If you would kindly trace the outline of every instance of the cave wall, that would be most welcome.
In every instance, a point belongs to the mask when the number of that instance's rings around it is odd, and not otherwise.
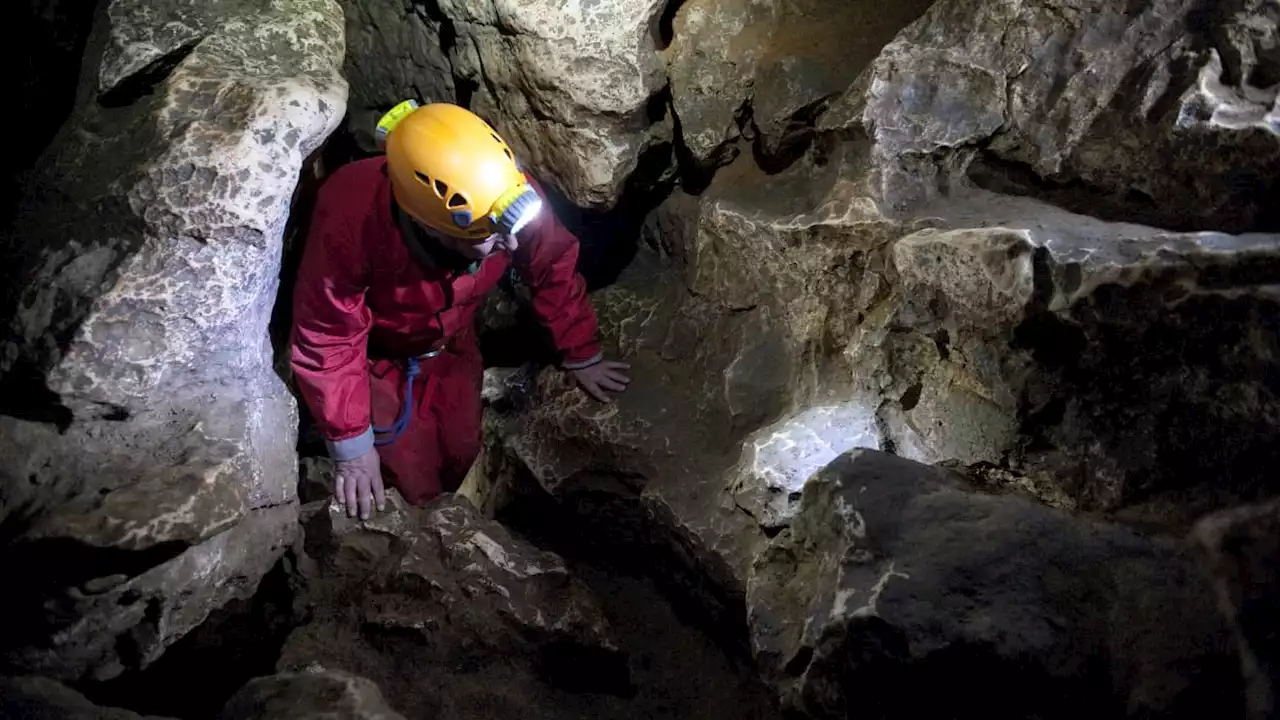
[[[76,107],[23,188],[19,218],[3,242],[0,355],[0,525],[5,565],[25,579],[8,598],[24,621],[2,639],[4,668],[70,680],[103,680],[149,664],[216,608],[251,592],[296,536],[296,403],[272,368],[267,328],[275,300],[285,227],[304,161],[336,127],[344,112],[347,86],[339,71],[344,49],[339,5],[305,0],[257,8],[234,2],[200,5],[117,2],[107,4],[93,30]]]
[[[1217,696],[1230,714],[1245,682],[1253,716],[1270,713],[1267,630],[1238,575],[1265,555],[1274,503],[1271,475],[1280,410],[1277,364],[1277,12],[1268,2],[942,0],[932,3],[731,1],[544,3],[289,0],[262,9],[230,0],[199,6],[112,0],[95,27],[77,104],[23,194],[21,223],[4,238],[0,389],[0,527],[6,563],[33,579],[12,599],[33,621],[3,641],[4,668],[72,680],[106,679],[147,665],[229,599],[247,594],[297,535],[295,404],[272,369],[268,328],[291,222],[309,160],[346,117],[351,153],[369,153],[375,117],[408,95],[468,104],[500,128],[591,243],[638,247],[628,267],[594,298],[609,351],[633,365],[633,389],[602,409],[553,372],[540,374],[517,403],[491,397],[484,467],[508,505],[531,495],[560,503],[588,527],[640,556],[753,655],[783,706],[811,717],[845,717],[855,702],[890,713],[894,693],[952,673],[976,681],[1014,669],[1034,694],[1011,717],[1058,693],[1112,714],[1200,717]],[[245,689],[327,682],[371,692],[348,678],[286,676]]]
[[[603,536],[619,525],[644,553],[665,559],[672,584],[751,637],[759,662],[775,669],[783,703],[815,717],[843,717],[853,699],[874,710],[862,679],[884,671],[908,685],[931,672],[959,672],[974,647],[988,648],[992,671],[1041,652],[993,647],[966,625],[965,610],[879,607],[868,599],[903,576],[898,598],[972,596],[973,555],[917,552],[927,536],[909,530],[937,491],[922,488],[902,519],[865,527],[866,537],[822,533],[855,520],[832,509],[855,504],[856,494],[805,508],[818,471],[859,447],[953,470],[967,494],[1029,499],[1067,527],[1101,521],[1133,529],[1142,580],[1125,591],[1159,604],[1161,577],[1184,577],[1188,593],[1151,612],[1195,617],[1184,635],[1150,647],[1149,675],[1124,661],[1079,680],[1090,697],[1130,692],[1128,705],[1110,711],[1196,717],[1216,693],[1237,699],[1242,691],[1204,566],[1189,554],[1187,532],[1208,513],[1273,498],[1277,409],[1275,319],[1277,187],[1271,172],[1280,151],[1276,80],[1277,14],[1269,4],[944,1],[920,6],[688,1],[667,9],[655,46],[667,64],[678,188],[646,219],[640,255],[595,301],[610,352],[633,365],[633,386],[604,410],[550,372],[518,403],[497,400],[490,412],[487,473],[550,494]],[[878,18],[893,27],[858,25],[876,45],[819,43],[845,16]],[[917,471],[868,459],[838,472],[848,486]],[[993,526],[975,521],[946,540],[1004,563],[1000,550],[982,546]],[[1093,551],[1074,542],[1033,555],[1035,566],[1055,567]],[[1007,607],[983,618],[1011,638],[1035,634]],[[1203,684],[1189,688],[1159,677],[1186,663],[1203,669]],[[780,623],[809,628],[780,656],[770,647]],[[1038,659],[1031,675],[1046,693],[1065,676]],[[1036,542],[1029,516],[1015,522],[1009,548]],[[863,570],[838,565],[850,548],[866,548]],[[1094,619],[1085,631],[1107,639],[1123,633]],[[1088,590],[1110,596],[1123,571]],[[1053,641],[1044,652],[1091,654]],[[790,586],[792,574],[812,571],[813,583]],[[713,579],[713,593],[689,578]]]

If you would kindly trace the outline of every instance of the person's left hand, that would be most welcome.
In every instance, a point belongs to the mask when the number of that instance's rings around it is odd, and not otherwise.
[[[606,391],[621,392],[625,390],[631,379],[620,371],[629,369],[629,365],[625,363],[609,361],[603,361],[587,367],[570,371],[577,383],[589,394],[601,402],[608,403],[612,400]]]

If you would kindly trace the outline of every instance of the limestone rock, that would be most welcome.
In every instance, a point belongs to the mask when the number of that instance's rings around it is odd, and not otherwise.
[[[1272,168],[1280,156],[1280,124],[1276,119],[1276,23],[1275,8],[1262,0],[1206,6],[1193,0],[1166,0],[1129,6],[1094,0],[1026,4],[1012,0],[942,0],[889,44],[874,62],[866,82],[848,90],[861,98],[835,104],[862,111],[850,113],[875,141],[884,201],[905,211],[966,177],[991,190],[1041,197],[1079,212],[1182,230],[1218,230],[1237,233],[1276,226],[1274,210],[1278,189]]]
[[[9,678],[0,678],[0,717],[34,720],[164,720],[153,716],[144,717],[124,709],[102,707],[94,704],[77,692],[51,679],[37,676],[21,676]]]
[[[167,647],[203,622],[213,609],[253,594],[259,581],[292,543],[297,534],[297,512],[295,504],[251,510],[233,526],[194,546],[175,541],[142,550],[80,544],[68,538],[20,541],[7,551],[8,566],[23,571],[31,586],[14,589],[9,606],[27,620],[6,635],[5,665],[72,680],[87,674],[94,679],[109,679],[128,669],[146,666],[158,658]]]
[[[865,404],[851,401],[840,405],[812,407],[756,432],[746,443],[737,478],[730,481],[729,489],[739,507],[754,517],[765,530],[779,530],[790,523],[809,477],[843,453],[854,448],[880,449],[883,443],[873,410]]]
[[[1280,502],[1240,507],[1206,517],[1197,524],[1195,536],[1206,554],[1208,566],[1213,574],[1219,607],[1232,626],[1240,657],[1241,668],[1248,685],[1247,717],[1258,720],[1275,717],[1278,707],[1276,678],[1280,676],[1280,632],[1276,629],[1280,611],[1280,572],[1275,559],[1280,556]]]
[[[267,328],[276,294],[285,226],[300,168],[341,119],[347,92],[340,70],[343,49],[340,7],[326,0],[288,0],[261,9],[236,2],[158,4],[118,0],[107,5],[108,25],[97,28],[81,103],[42,161],[23,202],[22,220],[5,241],[0,315],[13,319],[0,338],[0,453],[8,460],[0,471],[0,520],[16,537],[4,559],[32,573],[12,600],[32,613],[19,631],[3,637],[4,659],[18,668],[63,679],[106,678],[149,662],[226,600],[249,593],[296,532],[296,405],[272,368]]]
[[[1117,710],[1168,717],[1202,717],[1212,709],[1230,715],[1230,690],[1239,686],[1223,623],[1213,615],[1211,591],[1181,546],[1147,539],[1120,527],[1080,520],[1022,498],[970,493],[943,471],[875,451],[859,450],[841,456],[808,481],[794,522],[755,560],[748,589],[749,620],[756,657],[788,706],[816,718],[846,717],[853,707],[873,715],[892,706],[894,713],[922,712],[942,694],[952,712],[1073,717],[1084,708],[1106,708],[1116,693]],[[933,679],[928,698],[910,691],[923,676]]]
[[[681,126],[682,141],[698,164],[725,165],[737,155],[730,144],[740,137],[742,126],[750,119],[744,115],[749,103],[752,80],[766,48],[763,42],[776,19],[777,9],[773,0],[754,0],[744,3],[731,0],[686,0],[673,18],[673,39],[667,55],[673,108]]]
[[[569,573],[561,557],[535,548],[495,522],[486,519],[465,499],[446,494],[423,508],[408,508],[392,489],[387,510],[363,522],[348,518],[332,504],[307,521],[307,549],[321,567],[311,579],[307,599],[316,609],[313,620],[289,636],[278,669],[289,672],[316,662],[374,679],[396,707],[411,716],[453,717],[464,708],[499,708],[517,699],[553,694],[556,683],[627,674],[609,625],[593,595]]]
[[[518,160],[582,207],[611,208],[648,142],[651,100],[666,85],[651,34],[664,4],[656,0],[629,0],[507,3],[494,0],[442,0],[439,7],[455,28],[456,41],[449,53],[455,75],[475,85],[470,107],[496,127],[517,152]]]
[[[493,411],[488,433],[491,473],[531,476],[543,490],[577,513],[590,533],[654,558],[655,570],[722,620],[736,614],[751,566],[770,534],[806,519],[790,498],[807,485],[805,450],[769,456],[767,438],[820,424],[826,408],[858,421],[831,441],[811,445],[818,458],[863,446],[886,448],[924,462],[958,464],[977,485],[1061,508],[1142,509],[1137,518],[1176,525],[1201,507],[1222,507],[1239,494],[1275,492],[1272,479],[1247,469],[1243,458],[1268,456],[1272,395],[1263,378],[1274,357],[1257,339],[1269,335],[1273,260],[1280,238],[1264,234],[1179,233],[1082,217],[1033,199],[999,196],[972,189],[924,207],[917,221],[895,221],[881,214],[867,182],[871,156],[863,144],[829,148],[823,165],[798,164],[764,181],[741,160],[721,171],[702,196],[675,196],[651,218],[650,243],[618,283],[594,296],[608,352],[632,364],[633,384],[608,407],[590,401],[556,373],[543,373],[526,410]],[[1143,702],[1162,703],[1154,676],[1134,679],[1131,656],[1110,671]],[[1251,411],[1259,428],[1220,422],[1225,413]],[[1218,484],[1205,470],[1226,460],[1232,482]],[[1128,637],[1124,628],[1107,626],[1101,637]],[[1144,342],[1147,327],[1171,344]],[[1206,327],[1205,308],[1226,322]],[[1090,557],[1103,558],[1114,549],[1100,545]],[[768,471],[754,473],[763,449]],[[1168,612],[1184,612],[1171,596]],[[1210,442],[1234,434],[1237,443]]]
[[[377,152],[374,131],[382,114],[403,100],[414,99],[424,102],[457,102],[451,66],[442,44],[442,31],[449,23],[426,4],[409,0],[354,0],[344,3],[346,18],[346,52],[343,71],[351,89],[348,107],[349,129],[360,149],[366,152]]]
[[[813,124],[831,100],[845,91],[897,32],[913,21],[932,3],[928,0],[853,2],[834,0],[803,0],[783,3],[772,0],[686,0],[673,18],[671,47],[667,50],[673,107],[680,123],[683,140],[696,164],[716,166],[730,163],[739,151],[732,145],[744,132],[766,158],[787,160],[812,132]]]
[[[1280,415],[1280,396],[1263,380],[1277,356],[1262,338],[1272,332],[1278,234],[1177,233],[1139,225],[1102,222],[1033,200],[972,191],[924,206],[940,227],[905,238],[894,249],[898,281],[889,325],[911,332],[876,332],[855,352],[868,361],[858,375],[872,378],[880,393],[899,401],[881,409],[901,454],[923,461],[1009,462],[1025,471],[1053,476],[1085,507],[1116,509],[1138,502],[1179,523],[1275,486],[1256,469],[1273,449],[1263,437]]]
[[[611,557],[630,557],[651,568],[664,583],[696,598],[714,623],[739,634],[743,615],[740,580],[765,535],[755,521],[739,509],[725,487],[725,472],[738,461],[747,429],[781,411],[786,389],[794,382],[794,367],[787,359],[787,341],[768,311],[747,309],[738,313],[688,293],[677,272],[655,253],[641,252],[618,283],[595,295],[596,312],[607,341],[606,353],[631,364],[632,387],[606,407],[574,388],[562,372],[540,372],[526,408],[489,408],[486,434],[488,474],[495,478],[532,478],[539,491],[569,506]]]
[[[221,720],[304,720],[321,717],[337,720],[405,720],[388,706],[379,689],[372,681],[338,670],[327,669],[317,665],[295,672],[287,672],[252,680],[237,692],[228,702],[219,716]]]

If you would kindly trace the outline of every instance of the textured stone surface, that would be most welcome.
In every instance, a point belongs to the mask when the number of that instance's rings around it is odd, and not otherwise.
[[[341,121],[346,97],[340,7],[324,0],[284,0],[264,7],[238,2],[160,4],[117,0],[106,7],[109,22],[95,30],[81,104],[44,157],[22,203],[23,217],[5,241],[0,315],[12,319],[0,340],[0,453],[8,460],[0,471],[0,521],[15,540],[5,550],[6,560],[31,574],[12,600],[31,613],[19,632],[5,634],[4,658],[18,667],[69,680],[88,674],[101,679],[149,662],[226,600],[249,593],[296,532],[295,404],[272,370],[267,328],[275,298],[285,225],[302,163]]]
[[[747,593],[753,646],[766,676],[778,686],[785,705],[817,718],[844,718],[851,712],[921,714],[941,694],[959,717],[980,710],[1002,716],[1078,717],[1085,708],[1106,709],[1142,716],[1201,718],[1214,711],[1231,715],[1231,698],[1222,692],[1238,681],[1224,624],[1212,612],[1212,591],[1184,547],[1148,540],[1126,529],[1079,520],[1022,498],[972,494],[943,471],[875,451],[857,451],[841,456],[808,481],[795,520],[755,561]],[[925,678],[933,678],[929,698],[910,692]]]
[[[540,373],[524,408],[492,406],[487,425],[486,474],[519,485],[527,480],[570,507],[614,557],[633,557],[706,608],[713,622],[740,630],[743,614],[740,580],[765,535],[753,519],[739,509],[725,489],[725,472],[739,460],[746,428],[781,410],[782,392],[795,372],[786,360],[786,341],[767,312],[726,310],[687,292],[674,269],[655,253],[643,251],[618,283],[596,295],[596,308],[611,354],[631,364],[634,390],[621,394],[607,407],[582,394],[562,373],[549,370]]]
[[[906,398],[882,410],[898,418],[901,453],[922,460],[1008,461],[1022,469],[1052,474],[1083,506],[1113,509],[1145,501],[1184,521],[1212,508],[1275,492],[1274,482],[1259,470],[1275,450],[1266,439],[1280,414],[1280,398],[1266,379],[1280,357],[1269,337],[1274,336],[1279,237],[1273,234],[1175,233],[1135,224],[1103,223],[1035,201],[973,192],[928,207],[944,228],[971,228],[906,238],[894,251],[903,280],[893,325],[914,328],[910,333],[877,333],[878,350],[863,355],[881,369],[882,395]],[[968,291],[957,294],[953,279],[963,272],[971,279]],[[986,239],[987,247],[956,242],[957,237]],[[968,261],[955,254],[967,247]]]
[[[1256,0],[1208,5],[1191,0],[1166,0],[1125,6],[1100,0],[1072,0],[1030,4],[1009,0],[942,0],[886,47],[873,64],[866,82],[852,86],[842,108],[861,108],[822,122],[838,127],[851,113],[875,140],[884,202],[904,211],[967,175],[986,188],[1044,198],[1081,212],[1175,229],[1237,232],[1276,227],[1274,210],[1278,189],[1272,168],[1280,156],[1280,123],[1276,118],[1276,15],[1274,4]]]
[[[592,678],[620,675],[625,686],[626,669],[610,627],[592,593],[569,573],[561,557],[539,550],[493,521],[485,520],[467,500],[446,494],[422,509],[408,508],[394,491],[390,491],[388,510],[364,522],[351,520],[329,503],[318,503],[306,524],[306,550],[320,562],[305,598],[316,610],[312,621],[295,631],[287,641],[278,668],[288,672],[315,663],[352,672],[376,681],[392,704],[410,717],[462,718],[532,704],[555,708],[556,683],[575,680],[589,686]]]
[[[191,547],[177,542],[140,552],[68,542],[20,541],[7,551],[18,557],[11,566],[28,572],[29,586],[15,589],[10,598],[11,607],[28,620],[6,635],[5,665],[72,680],[86,674],[95,679],[109,679],[128,669],[147,665],[157,659],[168,646],[203,622],[211,611],[234,599],[251,596],[260,581],[298,534],[296,505],[283,505],[251,511],[231,528]],[[52,569],[29,558],[62,565]]]
[[[851,402],[839,405],[812,407],[757,432],[746,442],[737,478],[730,481],[728,488],[740,508],[752,515],[766,531],[780,529],[790,523],[809,477],[841,454],[853,448],[881,449],[883,443],[875,416],[865,404]]]
[[[671,79],[672,103],[693,162],[702,165],[724,165],[742,149],[731,144],[743,135],[770,159],[791,156],[811,132],[815,118],[832,98],[839,96],[898,31],[919,17],[933,0],[846,2],[838,0],[800,0],[794,3],[771,0],[687,0],[678,9],[672,24],[672,42],[668,52],[668,71]]]
[[[450,26],[434,8],[434,3],[424,3],[411,0],[352,0],[343,4],[346,17],[346,52],[343,71],[351,89],[348,105],[348,128],[360,149],[366,152],[377,152],[374,130],[381,115],[402,100],[457,102],[451,66],[441,43],[441,30]]]
[[[405,720],[402,716],[389,707],[377,686],[369,680],[338,670],[333,670],[317,665],[295,672],[287,672],[252,680],[237,692],[222,710],[219,720],[304,720],[321,717],[334,720]]]
[[[961,186],[903,218],[887,217],[877,197],[880,157],[866,139],[833,130],[807,160],[768,176],[744,156],[720,171],[701,196],[675,195],[650,218],[649,239],[658,252],[643,251],[617,284],[595,296],[610,351],[633,365],[632,387],[608,407],[592,403],[555,372],[543,373],[527,410],[496,411],[488,433],[490,472],[521,482],[521,472],[578,514],[593,536],[639,548],[679,588],[731,628],[737,626],[748,569],[768,538],[798,516],[789,498],[803,486],[804,455],[780,459],[770,473],[743,473],[759,442],[782,428],[812,426],[816,409],[838,407],[859,420],[855,431],[814,451],[839,454],[860,444],[885,448],[921,461],[954,465],[976,486],[1061,508],[1111,511],[1176,529],[1206,510],[1277,491],[1270,474],[1276,398],[1267,379],[1275,369],[1274,290],[1280,237],[1270,234],[1190,233],[1098,220],[1037,200]],[[1086,673],[1086,700],[1106,705],[1098,683],[1116,682],[1141,705],[1175,704],[1166,671],[1142,669],[1140,659],[1127,656],[1099,677]],[[1093,625],[1106,643],[1129,637],[1122,626]],[[1203,609],[1173,597],[1161,612],[1197,614]],[[1032,556],[1023,572],[1033,574],[1052,561]],[[936,657],[911,670],[931,679]],[[1231,680],[1205,680],[1232,698]],[[1098,559],[1116,549],[1102,544],[1089,550]],[[1159,658],[1175,657],[1177,649],[1153,648]],[[1156,594],[1143,584],[1135,598]],[[1091,651],[1072,646],[1077,660]]]
[[[1278,710],[1277,679],[1280,675],[1280,567],[1276,564],[1280,555],[1280,501],[1265,504],[1246,506],[1208,516],[1197,523],[1195,536],[1205,551],[1209,568],[1213,575],[1220,610],[1232,625],[1240,657],[1241,669],[1248,683],[1247,717],[1258,720],[1275,717]]]
[[[495,125],[516,151],[522,162],[582,207],[612,207],[649,140],[650,101],[666,83],[654,45],[653,30],[664,4],[656,0],[576,0],[572,2],[500,2],[496,0],[441,0],[440,9],[451,20],[457,36],[450,55],[455,75],[475,85],[470,107]]]
[[[94,704],[77,692],[51,679],[35,676],[21,676],[9,678],[0,678],[0,716],[25,720],[163,720],[153,716],[141,716],[127,710],[103,707]]]

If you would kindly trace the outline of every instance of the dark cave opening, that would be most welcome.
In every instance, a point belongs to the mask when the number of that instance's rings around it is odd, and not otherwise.
[[[306,620],[306,610],[298,602],[301,598],[296,569],[297,557],[290,551],[268,573],[249,597],[231,602],[214,612],[201,624],[166,650],[163,656],[143,670],[130,672],[105,682],[79,684],[78,688],[92,701],[101,706],[126,708],[142,714],[190,720],[215,720],[230,697],[252,678],[275,673],[275,665],[287,634]]]

